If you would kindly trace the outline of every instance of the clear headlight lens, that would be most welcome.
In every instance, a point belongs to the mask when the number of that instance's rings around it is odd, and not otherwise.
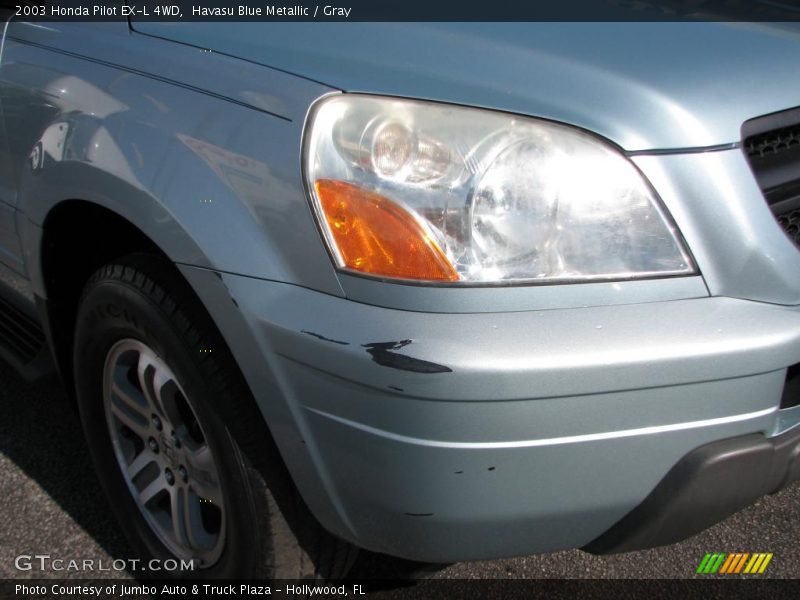
[[[314,208],[331,251],[340,268],[384,278],[426,281],[477,283],[541,282],[652,277],[694,273],[693,264],[663,207],[630,161],[614,148],[589,134],[564,125],[491,111],[416,101],[346,94],[327,98],[316,107],[307,132],[305,173]]]

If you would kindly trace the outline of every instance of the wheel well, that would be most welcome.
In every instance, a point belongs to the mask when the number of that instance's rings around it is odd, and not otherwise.
[[[46,332],[51,342],[56,365],[70,396],[73,392],[72,357],[73,331],[79,301],[85,283],[94,272],[105,264],[119,257],[135,252],[149,253],[167,258],[158,246],[139,229],[124,218],[114,212],[93,203],[79,200],[69,200],[59,204],[51,210],[44,222],[41,249],[41,270],[47,296],[45,323]]]

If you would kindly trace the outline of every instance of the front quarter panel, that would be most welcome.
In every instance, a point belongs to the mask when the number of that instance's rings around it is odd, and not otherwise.
[[[18,208],[32,224],[42,227],[51,208],[66,200],[79,199],[96,203],[117,212],[143,231],[175,262],[295,284],[338,295],[342,294],[304,196],[299,166],[302,119],[309,104],[328,88],[233,59],[130,33],[122,23],[55,24],[63,30],[21,23],[9,28],[0,80],[5,94],[17,96],[25,106],[25,117],[8,124],[20,170]],[[200,73],[224,72],[223,76],[200,89]],[[33,279],[37,281],[36,265],[28,263]],[[174,65],[186,64],[186,69],[179,74]]]

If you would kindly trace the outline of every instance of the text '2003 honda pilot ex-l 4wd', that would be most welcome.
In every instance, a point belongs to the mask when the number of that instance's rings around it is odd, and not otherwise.
[[[0,72],[2,115],[0,234],[5,291],[0,329],[6,356],[31,376],[44,370],[48,353],[76,401],[96,469],[122,527],[143,556],[192,560],[204,576],[340,577],[359,547],[409,559],[441,563],[579,548],[602,554],[643,548],[683,539],[799,477],[800,307],[800,87],[800,33],[787,24],[661,23],[378,24],[77,22],[26,22],[19,16],[5,25]]]

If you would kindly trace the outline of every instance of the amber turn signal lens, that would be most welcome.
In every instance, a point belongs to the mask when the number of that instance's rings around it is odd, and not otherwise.
[[[438,245],[408,211],[392,201],[380,195],[342,181],[322,179],[315,182],[316,192],[332,236],[345,267],[360,272],[395,278],[438,281],[458,281],[459,276]]]

